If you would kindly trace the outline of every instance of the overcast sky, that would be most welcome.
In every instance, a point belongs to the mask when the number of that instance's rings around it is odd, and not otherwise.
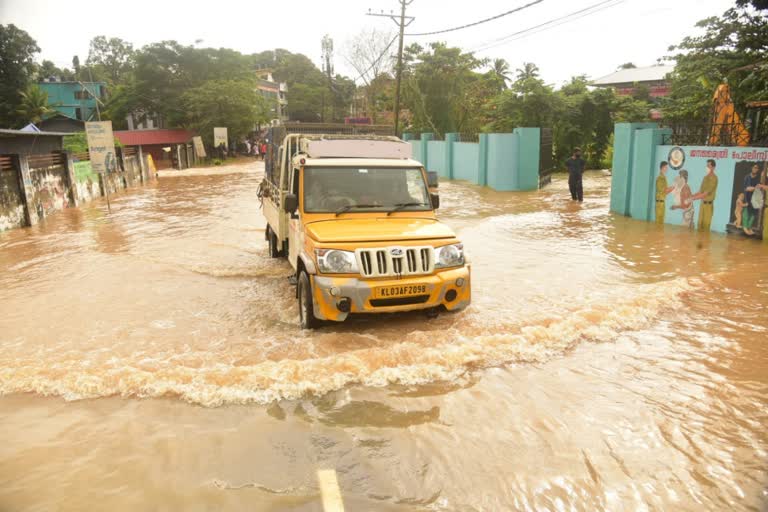
[[[42,50],[37,60],[48,59],[60,66],[71,67],[72,56],[78,54],[82,63],[87,56],[89,39],[97,35],[123,38],[138,47],[151,42],[173,39],[188,45],[202,38],[201,46],[226,47],[249,53],[280,47],[305,54],[319,64],[321,39],[326,32],[335,40],[335,71],[352,76],[357,76],[341,55],[345,42],[362,29],[374,26],[395,31],[395,25],[390,19],[365,16],[368,9],[388,12],[399,7],[397,0],[297,0],[290,1],[222,0],[202,3],[185,0],[149,0],[85,2],[38,0],[0,0],[0,24],[13,23],[30,33]],[[734,0],[611,0],[579,15],[567,18],[568,23],[557,22],[509,40],[501,38],[597,4],[601,0],[543,0],[538,4],[519,12],[479,26],[436,36],[406,38],[406,43],[439,40],[472,51],[494,42],[496,46],[478,51],[479,56],[506,59],[514,70],[526,62],[537,63],[546,82],[559,84],[577,73],[597,78],[615,70],[618,65],[630,60],[639,66],[652,64],[666,53],[667,47],[696,32],[694,23],[703,18],[720,14],[734,4]],[[408,32],[425,32],[444,29],[476,21],[529,3],[534,0],[476,0],[472,2],[452,2],[444,0],[414,0],[407,13],[416,17]]]

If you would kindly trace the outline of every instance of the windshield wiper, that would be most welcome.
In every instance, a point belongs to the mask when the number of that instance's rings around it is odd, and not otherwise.
[[[336,211],[334,215],[338,216],[344,213],[348,212],[353,209],[362,208],[373,208],[380,207],[380,205],[366,204],[350,204],[344,206]]]
[[[394,205],[394,209],[388,211],[387,216],[389,216],[393,213],[404,209],[405,208],[413,206],[427,206],[427,203],[419,202],[408,202],[404,203],[398,203]]]

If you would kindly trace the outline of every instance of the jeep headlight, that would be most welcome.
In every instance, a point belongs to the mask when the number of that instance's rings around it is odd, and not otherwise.
[[[461,266],[465,264],[464,250],[462,244],[454,244],[437,248],[435,256],[435,268],[445,268]]]
[[[340,274],[359,273],[356,258],[354,252],[329,249],[316,249],[315,252],[320,273]]]

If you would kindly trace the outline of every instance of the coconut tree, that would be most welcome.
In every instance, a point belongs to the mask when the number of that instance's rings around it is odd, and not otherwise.
[[[31,84],[25,91],[19,92],[22,100],[17,112],[23,119],[30,123],[38,123],[48,114],[52,113],[53,109],[49,108],[48,103],[48,94],[35,84]]]
[[[504,88],[506,88],[506,84],[510,79],[509,75],[510,67],[507,61],[501,58],[496,58],[498,59],[494,59],[492,67],[492,73],[499,79],[504,83]]]
[[[537,65],[529,62],[524,64],[523,68],[518,68],[516,71],[518,80],[534,79],[539,77],[539,69]]]

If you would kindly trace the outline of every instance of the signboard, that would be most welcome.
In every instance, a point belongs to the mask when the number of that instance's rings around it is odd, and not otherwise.
[[[100,173],[109,173],[114,172],[117,168],[117,164],[111,120],[102,122],[86,122],[85,127],[90,156],[90,160],[93,172]]]
[[[192,138],[196,156],[199,158],[205,158],[206,154],[202,139],[199,135]]]
[[[214,127],[214,146],[217,148],[223,143],[226,149],[228,147],[228,143],[227,128],[225,127]]]

